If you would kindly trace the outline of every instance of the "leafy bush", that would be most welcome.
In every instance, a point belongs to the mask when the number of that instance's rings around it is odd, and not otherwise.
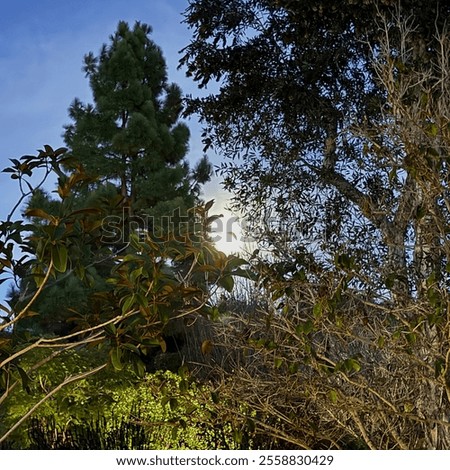
[[[93,376],[66,386],[45,402],[38,408],[32,418],[19,428],[5,445],[17,449],[37,448],[68,449],[109,449],[113,448],[136,449],[229,449],[237,448],[231,423],[216,425],[212,395],[206,386],[200,386],[190,379],[186,368],[182,368],[179,375],[166,371],[146,375],[144,379],[139,379],[131,372],[122,370],[119,374],[111,368],[103,370]],[[61,383],[65,377],[88,370],[101,363],[104,358],[102,352],[81,350],[65,352],[38,370],[27,388],[17,392],[7,400],[0,416],[0,432],[9,429],[19,419],[55,385]],[[33,357],[24,358],[23,362],[29,360],[35,362],[37,354],[45,356],[45,352],[33,352]]]

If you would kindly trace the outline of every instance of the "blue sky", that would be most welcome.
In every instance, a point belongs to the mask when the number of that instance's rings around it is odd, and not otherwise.
[[[91,1],[69,0],[16,0],[2,3],[2,11],[0,17],[0,133],[0,170],[9,165],[9,158],[17,158],[25,154],[33,154],[46,143],[56,148],[64,144],[61,137],[64,125],[69,122],[67,110],[75,96],[86,102],[91,102],[90,89],[81,69],[84,55],[90,51],[97,52],[115,30],[120,19],[132,24],[137,20],[153,26],[152,38],[162,49],[168,65],[169,80],[179,84],[184,93],[197,94],[197,86],[181,71],[177,70],[180,50],[189,43],[190,33],[182,21],[182,13],[188,5],[188,0],[95,0]],[[4,173],[0,173],[0,218],[4,218],[18,197],[17,185]],[[193,162],[202,156],[199,124],[194,118],[187,122],[192,133],[189,158]],[[206,198],[215,198],[218,202],[216,209],[221,213],[226,198],[215,179],[206,189]],[[212,162],[217,164],[217,156],[210,155]]]

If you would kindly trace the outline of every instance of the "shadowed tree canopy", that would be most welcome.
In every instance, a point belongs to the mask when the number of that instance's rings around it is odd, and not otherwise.
[[[445,261],[442,246],[445,235],[438,227],[437,219],[444,220],[448,215],[442,191],[433,184],[446,179],[448,148],[448,113],[442,111],[448,104],[448,47],[447,22],[450,8],[446,2],[406,1],[399,2],[390,0],[355,2],[272,0],[192,0],[184,15],[193,32],[191,43],[185,48],[181,63],[202,88],[214,81],[221,81],[220,92],[190,101],[190,111],[200,113],[205,125],[205,145],[216,145],[230,159],[222,165],[225,187],[235,193],[235,203],[260,216],[258,222],[269,219],[261,239],[272,247],[272,252],[300,267],[313,271],[334,264],[338,255],[350,255],[359,269],[360,281],[387,287],[405,297],[420,291],[424,281],[440,271]],[[313,251],[320,267],[310,262]],[[287,238],[289,247],[280,247]]]

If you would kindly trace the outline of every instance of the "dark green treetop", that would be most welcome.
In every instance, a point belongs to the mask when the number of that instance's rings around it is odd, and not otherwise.
[[[187,208],[193,205],[198,197],[201,184],[209,180],[210,168],[205,156],[192,171],[185,158],[188,151],[189,128],[179,120],[182,109],[182,94],[179,86],[168,82],[166,63],[161,50],[149,37],[152,31],[150,26],[136,22],[132,30],[126,22],[121,21],[109,44],[104,44],[98,56],[91,52],[84,57],[84,70],[89,79],[93,97],[93,104],[86,104],[75,98],[69,109],[69,114],[73,122],[65,127],[64,139],[71,152],[89,172],[99,176],[99,184],[113,182],[134,213],[151,210],[161,203],[167,208],[167,202],[174,201],[175,207],[181,203]]]

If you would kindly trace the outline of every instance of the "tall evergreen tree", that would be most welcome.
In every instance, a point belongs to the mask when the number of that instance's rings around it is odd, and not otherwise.
[[[161,50],[150,38],[151,26],[136,22],[132,30],[126,22],[120,22],[108,45],[104,44],[98,56],[90,53],[84,57],[84,69],[89,80],[93,96],[93,104],[85,104],[76,98],[68,110],[73,123],[66,126],[64,136],[68,151],[66,174],[59,174],[60,183],[75,177],[80,165],[92,178],[89,184],[80,186],[68,196],[60,194],[63,202],[51,199],[48,193],[36,190],[28,204],[28,209],[41,209],[52,216],[64,219],[65,212],[94,208],[106,217],[114,215],[113,224],[104,227],[103,247],[89,247],[78,255],[84,258],[88,267],[85,277],[86,286],[74,275],[61,274],[61,278],[34,306],[39,316],[22,323],[22,327],[41,334],[68,332],[75,326],[66,320],[73,318],[84,318],[88,323],[98,291],[105,291],[105,281],[110,275],[111,254],[126,246],[128,230],[136,227],[136,221],[144,221],[144,228],[151,228],[144,216],[167,217],[176,225],[178,215],[185,215],[189,209],[199,202],[200,186],[209,179],[212,168],[205,156],[191,170],[186,158],[190,133],[187,126],[178,120],[182,109],[182,93],[177,85],[168,83],[166,64]],[[32,281],[23,283],[22,289],[34,291],[35,287]],[[47,229],[36,222],[36,230]]]
[[[85,104],[76,98],[68,110],[73,123],[65,127],[64,139],[71,152],[89,172],[100,176],[99,183],[113,182],[133,213],[139,213],[157,210],[157,206],[161,206],[163,212],[180,206],[189,207],[195,203],[199,193],[199,185],[209,180],[210,166],[204,157],[192,172],[185,158],[188,151],[189,128],[179,120],[182,109],[182,96],[180,88],[176,84],[168,83],[166,63],[161,50],[150,38],[151,26],[136,22],[132,30],[123,20],[108,44],[104,44],[98,56],[91,52],[84,57],[84,70],[89,79],[93,97],[93,104]]]

